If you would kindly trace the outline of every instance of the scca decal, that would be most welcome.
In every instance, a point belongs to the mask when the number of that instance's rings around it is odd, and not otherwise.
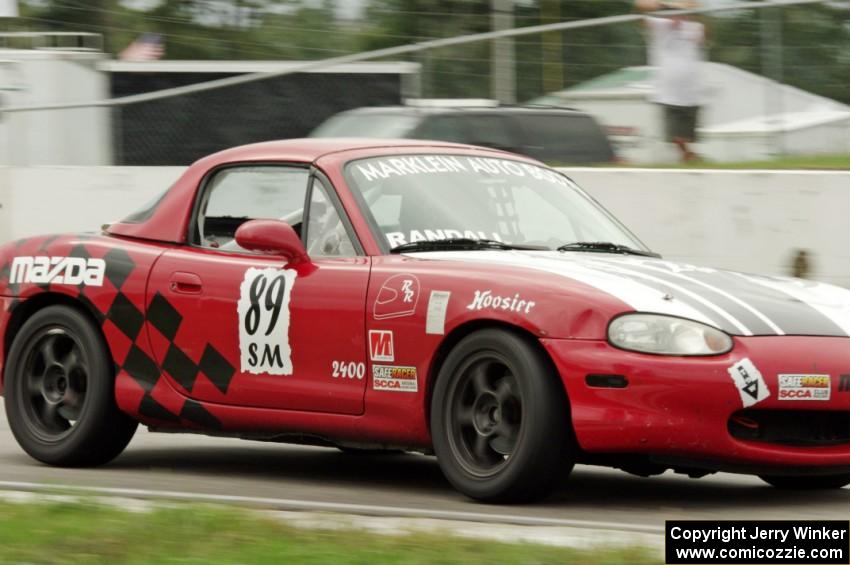
[[[831,386],[831,379],[829,375],[806,375],[778,374],[779,386],[778,398],[781,400],[830,400]]]
[[[240,296],[238,304],[240,351],[242,372],[254,374],[291,375],[293,371],[289,338],[290,314],[290,298],[297,274],[294,270],[265,269],[249,268],[240,287]]]
[[[13,259],[10,274],[10,284],[26,283],[41,284],[58,284],[98,286],[103,286],[106,265],[104,259],[91,258],[87,259],[75,257],[21,256]]]
[[[370,359],[373,361],[384,362],[394,362],[394,355],[393,332],[385,330],[369,330]]]
[[[373,389],[376,390],[400,392],[418,392],[417,371],[415,367],[373,365]]]

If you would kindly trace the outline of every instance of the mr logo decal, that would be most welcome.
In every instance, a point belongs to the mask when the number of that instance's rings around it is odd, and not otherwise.
[[[249,268],[240,287],[240,297],[238,303],[240,352],[242,372],[254,374],[291,375],[293,371],[289,338],[291,292],[297,275],[295,271],[270,268],[263,269]]]
[[[394,362],[394,352],[393,335],[392,331],[378,330],[369,330],[370,359],[373,361],[384,362]]]
[[[749,359],[745,358],[729,368],[728,371],[739,393],[744,407],[750,407],[766,399],[770,396],[770,392],[764,379],[761,373]]]

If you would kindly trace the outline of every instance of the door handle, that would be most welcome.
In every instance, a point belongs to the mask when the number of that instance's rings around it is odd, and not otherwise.
[[[175,272],[171,274],[170,283],[170,288],[172,292],[187,294],[200,294],[202,290],[202,282],[200,277],[194,273],[180,272]]]

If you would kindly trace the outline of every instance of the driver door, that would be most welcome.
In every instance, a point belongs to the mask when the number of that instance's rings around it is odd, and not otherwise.
[[[155,264],[149,282],[148,329],[156,360],[171,385],[182,394],[193,399],[232,405],[347,414],[362,414],[366,383],[365,302],[371,260],[363,254],[332,188],[304,168],[281,165],[247,165],[220,169],[206,182],[199,194],[189,245],[167,251]],[[233,238],[236,228],[249,219],[284,219],[301,235],[311,262],[291,267],[280,257],[247,252],[238,246]]]

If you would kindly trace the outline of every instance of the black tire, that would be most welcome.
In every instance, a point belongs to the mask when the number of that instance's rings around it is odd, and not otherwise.
[[[446,478],[460,492],[479,501],[493,503],[526,502],[544,497],[571,471],[575,454],[575,442],[571,426],[568,403],[558,375],[550,361],[533,341],[515,333],[498,329],[487,329],[470,334],[453,348],[439,371],[431,403],[431,431],[435,454]]]
[[[119,410],[115,401],[113,366],[107,347],[100,332],[85,314],[71,307],[58,305],[44,308],[27,320],[15,338],[10,351],[5,371],[5,407],[10,427],[18,443],[30,456],[44,463],[60,466],[95,466],[111,461],[123,451],[135,433],[138,424]]]
[[[838,475],[810,476],[773,476],[761,475],[759,476],[763,481],[776,488],[786,490],[823,490],[840,489],[850,484],[850,474],[836,474]]]

